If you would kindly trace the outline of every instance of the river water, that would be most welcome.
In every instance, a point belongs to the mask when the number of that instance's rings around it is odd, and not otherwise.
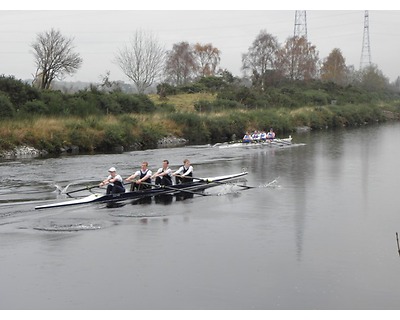
[[[312,133],[294,136],[294,145],[289,147],[239,148],[221,148],[202,146],[129,152],[116,155],[81,155],[42,159],[2,160],[0,182],[0,309],[130,309],[246,309],[270,310],[313,309],[398,309],[400,293],[400,259],[395,234],[400,231],[399,195],[400,185],[399,146],[400,124],[385,124],[350,130]],[[65,195],[56,194],[54,185],[72,190],[96,183],[105,178],[109,167],[114,166],[123,177],[130,175],[145,159],[155,171],[164,159],[168,159],[172,168],[177,169],[186,157],[194,164],[196,177],[216,176],[247,171],[246,181],[239,182],[256,188],[244,190],[237,186],[228,185],[206,190],[207,196],[198,196],[180,201],[127,204],[121,207],[109,208],[101,204],[95,204],[43,210],[34,210],[36,205],[64,200]]]

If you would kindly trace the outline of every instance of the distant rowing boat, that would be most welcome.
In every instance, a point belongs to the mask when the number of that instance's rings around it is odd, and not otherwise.
[[[35,209],[43,209],[68,206],[95,203],[114,203],[123,201],[139,199],[168,194],[172,195],[182,193],[193,193],[205,190],[205,189],[213,187],[225,182],[230,182],[247,175],[246,171],[241,173],[207,178],[197,179],[197,181],[169,186],[154,186],[153,188],[134,191],[117,194],[108,194],[108,195],[96,193],[83,198],[59,202],[36,206]]]
[[[271,146],[269,147],[284,146],[291,145],[292,143],[292,138],[289,134],[289,136],[290,137],[281,139],[277,138],[271,140],[255,142],[246,143],[240,142],[235,141],[237,142],[218,143],[214,145],[214,147],[223,148],[251,148],[260,147]]]

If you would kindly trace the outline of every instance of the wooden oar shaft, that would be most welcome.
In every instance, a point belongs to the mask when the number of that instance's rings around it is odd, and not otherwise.
[[[81,191],[90,190],[94,188],[100,188],[100,186],[98,185],[95,185],[91,186],[87,186],[84,188],[79,189],[68,192],[65,193],[68,195],[72,193],[80,192]]]

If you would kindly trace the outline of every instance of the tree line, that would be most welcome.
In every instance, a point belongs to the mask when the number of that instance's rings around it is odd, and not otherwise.
[[[339,48],[334,48],[328,56],[321,60],[317,48],[304,37],[288,37],[284,43],[280,44],[277,38],[265,30],[261,30],[249,48],[247,52],[242,54],[242,61],[243,81],[248,80],[255,89],[264,90],[268,87],[277,87],[288,81],[305,81],[320,80],[326,82],[332,82],[339,85],[361,85],[366,86],[368,90],[385,90],[389,89],[400,91],[400,77],[392,85],[386,76],[379,69],[377,65],[371,65],[361,70],[357,70],[352,66],[346,65],[346,60]],[[220,67],[221,59],[221,51],[210,43],[204,44],[184,41],[174,44],[170,50],[166,50],[157,38],[151,33],[136,31],[128,43],[118,50],[114,61],[135,86],[139,94],[143,94],[150,86],[159,83],[175,86],[187,85],[205,77],[220,76],[230,72]],[[73,45],[73,38],[68,38],[62,35],[60,31],[52,29],[38,34],[32,45],[36,69],[33,85],[40,89],[50,89],[53,81],[75,73],[81,67],[83,60]],[[110,85],[109,72],[106,79]]]
[[[304,38],[291,37],[281,46],[275,37],[262,30],[242,58],[243,78],[234,77],[229,71],[219,68],[221,51],[209,44],[181,42],[173,45],[172,49],[168,51],[164,50],[155,37],[151,34],[138,31],[128,44],[117,52],[116,61],[136,86],[139,93],[135,95],[123,93],[117,82],[111,81],[109,72],[104,76],[100,85],[93,85],[87,90],[83,90],[73,94],[64,94],[56,90],[51,90],[53,81],[78,70],[84,61],[74,50],[73,39],[66,38],[58,31],[53,29],[38,35],[36,41],[32,44],[36,65],[36,76],[32,86],[5,75],[0,76],[0,116],[5,117],[25,116],[34,114],[45,115],[94,115],[153,112],[158,109],[173,111],[175,107],[167,104],[167,96],[182,93],[207,92],[215,93],[215,99],[195,102],[195,111],[202,112],[232,109],[261,109],[277,107],[293,108],[307,105],[317,105],[373,102],[382,99],[398,99],[399,80],[392,85],[375,64],[358,71],[347,65],[340,49],[333,49],[327,58],[320,62],[316,48]],[[158,80],[157,92],[164,103],[158,106],[143,93],[149,86],[153,85]]]

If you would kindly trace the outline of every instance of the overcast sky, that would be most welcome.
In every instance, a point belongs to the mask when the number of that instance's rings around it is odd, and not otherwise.
[[[37,34],[53,28],[60,31],[64,36],[74,38],[75,51],[83,58],[83,65],[73,77],[66,76],[65,81],[99,82],[101,76],[110,71],[110,80],[130,81],[113,61],[118,50],[127,44],[136,30],[141,30],[153,33],[167,50],[171,49],[173,44],[185,41],[193,44],[198,42],[202,44],[210,43],[222,52],[220,66],[238,76],[242,75],[240,70],[242,54],[247,52],[252,43],[261,30],[265,30],[277,38],[282,45],[288,37],[294,36],[295,6],[286,1],[288,10],[276,7],[269,11],[265,6],[251,5],[252,1],[245,1],[249,5],[240,7],[231,6],[225,10],[219,7],[215,10],[204,10],[186,5],[178,6],[181,1],[161,2],[154,1],[138,8],[118,6],[118,1],[111,1],[88,8],[76,4],[60,7],[53,4],[32,7],[32,2],[11,4],[7,8],[0,4],[0,74],[13,75],[18,79],[30,79],[35,72],[34,58],[32,53],[31,44],[35,41]],[[320,59],[326,58],[333,48],[341,49],[347,64],[359,68],[361,55],[364,26],[364,9],[369,9],[369,28],[371,60],[393,82],[400,74],[400,11],[395,8],[377,8],[366,3],[366,8],[348,8],[352,10],[329,10],[311,5],[307,5],[307,21],[308,39],[318,50]],[[205,9],[212,8],[212,1],[202,1]]]

